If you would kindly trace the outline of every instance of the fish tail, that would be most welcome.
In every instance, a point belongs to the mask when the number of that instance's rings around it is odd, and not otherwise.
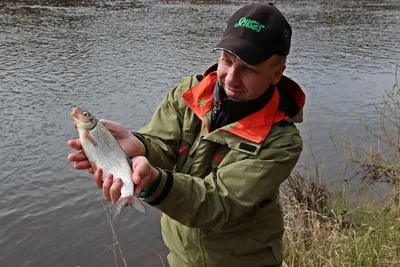
[[[126,197],[120,197],[113,207],[112,206],[110,214],[111,220],[113,220],[117,217],[120,212],[127,204],[132,207],[141,212],[146,214],[147,213],[145,208],[141,201],[136,197],[134,196],[130,196]]]
[[[131,196],[128,203],[129,203],[130,206],[142,213],[147,214],[146,208],[145,207],[141,201],[135,196]]]
[[[110,213],[111,220],[114,220],[127,203],[129,203],[129,198],[131,197],[120,197],[113,207],[111,208]]]

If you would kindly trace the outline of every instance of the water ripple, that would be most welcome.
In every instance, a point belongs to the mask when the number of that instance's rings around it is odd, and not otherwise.
[[[218,59],[218,54],[211,51],[221,36],[225,25],[221,20],[226,20],[238,7],[248,1],[194,3],[142,1],[1,1],[0,6],[0,69],[0,170],[2,204],[0,210],[0,243],[4,244],[0,258],[0,266],[108,266],[114,263],[112,250],[106,250],[113,240],[100,200],[101,196],[88,173],[75,171],[66,159],[71,150],[66,146],[67,140],[78,137],[69,113],[73,106],[82,106],[90,110],[100,118],[106,118],[121,122],[132,130],[137,130],[149,120],[153,111],[167,90],[176,86],[182,76],[201,72]],[[374,1],[309,0],[305,1],[280,1],[279,5],[293,27],[293,43],[288,60],[286,74],[296,80],[307,93],[306,120],[312,122],[314,153],[323,158],[330,150],[329,130],[335,135],[350,134],[354,137],[359,135],[358,120],[364,116],[373,121],[378,120],[372,105],[379,100],[382,93],[393,86],[395,64],[399,62],[400,48],[400,8],[396,0]],[[149,214],[145,217],[127,208],[114,224],[128,262],[139,266],[160,266],[160,261],[151,250],[155,250],[165,256],[167,252],[161,239],[158,211],[148,206]],[[307,141],[307,123],[299,126]]]

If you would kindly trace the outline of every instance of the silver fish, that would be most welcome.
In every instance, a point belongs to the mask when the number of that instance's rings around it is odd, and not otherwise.
[[[87,111],[78,107],[72,109],[71,115],[76,123],[82,147],[93,169],[101,168],[103,171],[103,179],[109,174],[113,174],[114,179],[121,178],[123,183],[121,190],[121,195],[119,199],[111,209],[111,218],[113,221],[127,203],[131,206],[142,213],[146,213],[146,209],[139,199],[134,194],[134,185],[131,178],[132,174],[132,162],[126,155],[114,137],[105,126],[101,123],[91,114]]]

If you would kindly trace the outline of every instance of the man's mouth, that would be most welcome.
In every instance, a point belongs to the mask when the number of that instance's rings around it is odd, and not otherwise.
[[[243,91],[238,89],[227,87],[225,87],[226,90],[236,93],[242,93]]]

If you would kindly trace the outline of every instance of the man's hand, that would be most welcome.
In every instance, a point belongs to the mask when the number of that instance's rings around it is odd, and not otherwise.
[[[135,193],[138,197],[142,189],[146,189],[157,179],[158,175],[158,171],[149,163],[148,159],[142,156],[140,156],[132,159],[133,170],[132,177],[133,182],[136,186],[135,187]]]
[[[141,141],[137,138],[130,132],[121,124],[112,121],[106,120],[99,120],[111,133],[119,143],[123,150],[129,158],[133,158],[139,156],[146,156],[146,151],[145,147]]]
[[[148,187],[156,180],[158,176],[158,172],[148,161],[144,156],[140,156],[132,159],[133,170],[132,179],[135,185],[135,195],[139,196],[140,192]],[[119,177],[113,182],[113,175],[108,175],[104,180],[102,179],[103,173],[101,169],[98,169],[95,174],[94,177],[96,183],[99,188],[102,188],[104,197],[105,200],[112,201],[113,205],[118,200],[121,194],[122,181]]]
[[[121,124],[112,121],[106,120],[99,120],[112,134],[118,142],[122,148],[129,158],[132,158],[138,156],[145,156],[146,152],[145,147],[141,141],[139,140]],[[68,140],[68,145],[72,148],[79,151],[68,155],[68,161],[75,161],[74,168],[80,170],[88,169],[89,173],[95,173],[91,166],[85,154],[82,150],[82,146],[79,139]]]

